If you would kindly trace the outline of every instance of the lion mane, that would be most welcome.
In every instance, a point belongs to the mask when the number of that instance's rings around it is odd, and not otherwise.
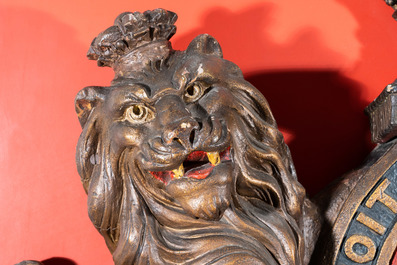
[[[316,236],[315,210],[297,179],[290,153],[277,126],[268,104],[262,94],[244,79],[240,69],[232,63],[223,59],[221,50],[217,41],[209,35],[199,35],[184,52],[168,50],[164,58],[151,58],[143,70],[124,73],[114,80],[110,87],[88,87],[79,92],[76,98],[76,109],[83,129],[78,143],[76,156],[78,171],[88,198],[89,217],[104,238],[116,264],[307,264],[312,250],[310,244]],[[142,157],[148,157],[146,143],[163,134],[170,124],[164,124],[159,121],[160,112],[153,114],[148,121],[130,125],[118,104],[122,95],[143,90],[154,99],[158,95],[155,107],[160,109],[160,101],[167,97],[185,106],[193,120],[201,118],[201,127],[210,126],[211,130],[202,133],[214,138],[213,133],[218,128],[225,128],[225,138],[230,146],[229,177],[209,177],[201,180],[183,178],[164,183],[147,173],[154,168],[150,161],[146,163]],[[180,98],[163,91],[158,87],[183,87],[188,72],[191,80],[203,79],[210,89],[196,102],[189,104],[182,102]],[[189,137],[203,139],[200,126],[189,132]],[[171,163],[179,158],[171,152],[166,161]],[[172,111],[171,106],[163,112]],[[171,75],[173,80],[165,82]],[[207,189],[210,195],[205,198]]]

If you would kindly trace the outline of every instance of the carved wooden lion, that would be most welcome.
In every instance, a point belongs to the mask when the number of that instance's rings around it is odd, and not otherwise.
[[[78,170],[88,197],[89,216],[95,226],[103,236],[116,264],[304,264],[308,262],[318,227],[314,221],[316,213],[297,180],[290,154],[263,95],[243,78],[242,72],[235,64],[222,58],[222,51],[217,41],[209,35],[200,35],[192,41],[186,51],[174,51],[168,41],[175,32],[176,14],[163,10],[156,10],[143,13],[123,13],[116,20],[115,25],[102,33],[93,41],[88,56],[98,61],[98,65],[114,67],[116,76],[110,87],[86,87],[76,96],[76,108],[83,130],[78,143],[77,152]]]

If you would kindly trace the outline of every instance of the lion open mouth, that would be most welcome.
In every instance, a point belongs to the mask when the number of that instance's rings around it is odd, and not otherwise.
[[[182,178],[182,177],[198,179],[204,179],[208,177],[211,173],[213,169],[223,161],[230,161],[230,147],[225,150],[221,152],[215,152],[195,151],[189,154],[182,164],[176,169],[169,171],[149,171],[155,178],[167,184],[172,180]]]

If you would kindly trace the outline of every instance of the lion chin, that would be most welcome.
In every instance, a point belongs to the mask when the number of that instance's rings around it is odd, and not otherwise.
[[[76,159],[79,173],[88,196],[89,217],[103,237],[117,264],[307,264],[312,250],[309,244],[316,237],[318,228],[313,221],[317,213],[297,180],[290,154],[266,101],[260,92],[244,80],[241,71],[235,64],[223,59],[221,49],[217,41],[209,35],[201,35],[192,41],[186,51],[176,51],[162,44],[167,50],[147,60],[139,71],[129,65],[128,71],[120,72],[110,87],[88,87],[79,92],[76,98],[76,107],[83,130],[78,143]],[[92,45],[99,45],[101,40],[97,39]],[[92,51],[101,51],[95,46]],[[120,62],[117,69],[123,69]]]
[[[194,217],[209,220],[219,220],[225,210],[229,207],[231,200],[232,175],[233,165],[228,155],[230,148],[219,156],[219,162],[206,163],[200,166],[194,167],[198,158],[190,158],[197,155],[194,151],[183,164],[192,164],[193,168],[189,170],[180,178],[171,177],[171,181],[167,185],[165,189],[176,202],[181,205],[185,212]]]

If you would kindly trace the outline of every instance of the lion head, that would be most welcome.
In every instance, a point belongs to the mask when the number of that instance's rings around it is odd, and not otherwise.
[[[313,216],[310,202],[306,199],[304,190],[297,180],[290,154],[267,103],[262,94],[244,79],[241,70],[233,63],[222,58],[222,51],[217,41],[209,35],[200,35],[192,41],[186,51],[173,51],[168,41],[171,34],[164,34],[165,38],[155,38],[131,49],[130,37],[121,40],[126,56],[114,51],[108,59],[101,57],[100,44],[110,36],[107,31],[94,40],[89,54],[92,58],[104,61],[115,69],[116,77],[110,87],[86,87],[76,96],[76,108],[83,130],[77,146],[77,167],[88,196],[89,217],[105,239],[116,264],[225,264],[229,263],[254,264],[305,264],[311,248],[304,244],[313,233],[307,233],[303,226],[309,227]],[[177,19],[174,13],[161,10],[144,12],[146,27],[153,27],[160,20],[171,24]],[[138,13],[124,13],[115,22],[124,20],[124,30]],[[175,31],[171,26],[168,31]]]

